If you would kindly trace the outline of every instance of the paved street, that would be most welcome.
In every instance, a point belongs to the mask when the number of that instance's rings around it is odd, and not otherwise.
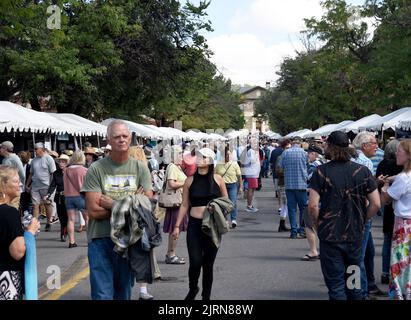
[[[214,268],[214,279],[212,299],[236,300],[313,299],[328,299],[327,290],[323,281],[319,261],[299,261],[306,252],[308,245],[305,239],[288,239],[289,233],[277,233],[279,218],[273,195],[272,179],[263,179],[263,188],[257,195],[255,206],[261,210],[256,214],[244,212],[245,200],[239,200],[238,227],[224,235]],[[90,291],[86,255],[87,251],[85,233],[77,234],[79,248],[67,249],[67,243],[59,242],[58,223],[50,233],[41,232],[38,241],[38,254],[40,293],[43,299],[81,300],[90,299]],[[168,239],[164,237],[162,246],[156,249],[156,254],[164,281],[159,281],[149,286],[149,291],[158,300],[182,300],[188,291],[188,263],[184,265],[166,265],[164,259]],[[373,224],[373,234],[376,252],[375,265],[375,276],[381,289],[387,290],[387,286],[379,284],[381,271],[382,227],[382,217],[375,217]],[[45,284],[48,276],[46,270],[48,265],[57,265],[62,269],[61,290],[47,290]],[[184,232],[179,241],[177,253],[188,260]],[[133,288],[133,298],[138,300],[138,286]]]

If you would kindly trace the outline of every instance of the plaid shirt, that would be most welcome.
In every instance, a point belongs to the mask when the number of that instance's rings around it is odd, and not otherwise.
[[[285,183],[285,188],[289,190],[306,190],[307,188],[308,173],[307,172],[307,160],[308,162],[307,154],[304,150],[296,145],[293,146],[293,147],[283,152],[281,160],[281,165],[284,169]]]

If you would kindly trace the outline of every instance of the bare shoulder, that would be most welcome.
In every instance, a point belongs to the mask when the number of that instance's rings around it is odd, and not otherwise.
[[[214,174],[214,178],[217,183],[219,184],[224,183],[224,181],[222,177],[223,176],[217,175],[219,174]]]
[[[193,176],[188,177],[185,181],[185,185],[186,187],[190,187],[193,181]]]

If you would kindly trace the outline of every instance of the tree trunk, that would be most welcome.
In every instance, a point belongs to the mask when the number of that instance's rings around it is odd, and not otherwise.
[[[32,109],[36,111],[42,111],[38,100],[37,98],[33,98],[29,100],[30,104]]]

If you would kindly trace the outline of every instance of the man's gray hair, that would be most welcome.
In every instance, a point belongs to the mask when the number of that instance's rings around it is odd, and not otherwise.
[[[130,133],[129,128],[126,122],[122,120],[118,119],[115,119],[108,124],[107,129],[107,137],[110,138],[111,136],[112,128],[113,126],[117,126],[121,125],[126,127]]]
[[[360,132],[355,138],[352,143],[355,148],[357,149],[361,149],[362,145],[370,142],[370,141],[375,139],[375,135],[374,133],[363,131],[365,132]]]

